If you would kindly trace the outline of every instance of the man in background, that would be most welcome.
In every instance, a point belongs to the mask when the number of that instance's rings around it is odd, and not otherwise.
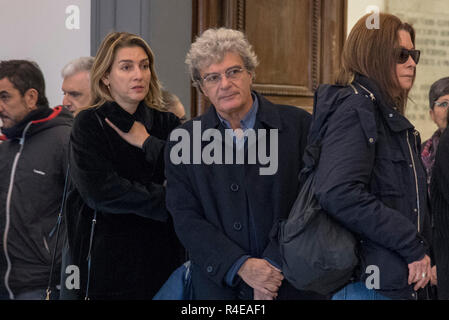
[[[64,96],[62,104],[71,112],[73,113],[78,109],[89,105],[90,101],[90,71],[92,67],[94,59],[93,57],[81,57],[71,61],[62,69],[61,74],[64,80],[63,79],[62,89]]]
[[[0,145],[0,246],[2,250],[0,254],[0,299],[36,300],[45,298],[46,290],[49,281],[53,255],[56,250],[56,256],[51,284],[55,285],[59,283],[61,256],[61,241],[56,249],[56,229],[67,169],[67,146],[73,120],[72,114],[61,107],[50,108],[45,93],[45,86],[43,74],[36,63],[24,60],[0,61],[0,119],[3,123],[1,129],[5,139]]]

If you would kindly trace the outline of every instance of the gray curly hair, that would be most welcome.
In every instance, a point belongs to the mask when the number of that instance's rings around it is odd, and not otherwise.
[[[251,74],[254,79],[255,75],[255,69],[258,64],[257,56],[254,52],[252,47],[242,32],[234,29],[222,28],[217,29],[213,28],[205,31],[195,40],[187,54],[185,62],[187,64],[191,78],[195,86],[198,86],[201,80],[200,70],[206,68],[212,64],[222,61],[227,52],[232,52],[239,54],[244,62],[244,66]]]

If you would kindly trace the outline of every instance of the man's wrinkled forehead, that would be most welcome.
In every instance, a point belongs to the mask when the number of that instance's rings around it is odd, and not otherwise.
[[[198,69],[201,71],[208,68],[212,65],[216,64],[220,64],[225,58],[225,56],[229,53],[233,53],[239,56],[243,60],[242,56],[237,52],[234,50],[226,50],[207,56],[203,56],[199,62],[198,63]]]
[[[218,57],[214,57],[208,56],[210,57],[205,57],[198,65],[198,69],[200,72],[200,73],[207,69],[211,66],[215,64],[218,64],[222,62],[224,58],[224,54],[223,56]]]

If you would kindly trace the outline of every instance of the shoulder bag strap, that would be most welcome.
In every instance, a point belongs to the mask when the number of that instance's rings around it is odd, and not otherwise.
[[[64,188],[59,212],[58,214],[56,230],[56,241],[52,257],[49,279],[48,284],[46,291],[46,300],[50,300],[51,290],[52,279],[54,271],[54,267],[56,259],[56,254],[58,246],[60,229],[64,210],[67,193],[69,182],[69,175],[70,163],[68,162],[66,171]]]
[[[89,300],[89,291],[91,271],[92,251],[92,247],[94,236],[95,230],[95,226],[97,222],[97,212],[95,209],[94,214],[92,221],[90,236],[88,253],[87,260],[88,265],[87,268],[87,280],[86,287],[85,300]],[[104,132],[109,145],[110,145],[111,150],[113,150],[112,145],[106,133],[106,131],[102,122],[96,110],[95,109],[94,113],[101,127]]]

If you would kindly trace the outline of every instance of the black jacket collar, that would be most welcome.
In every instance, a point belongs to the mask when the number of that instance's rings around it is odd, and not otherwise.
[[[25,116],[24,119],[14,126],[10,128],[2,128],[2,132],[7,138],[8,139],[20,138],[22,135],[23,131],[28,124],[29,122],[46,118],[53,112],[53,110],[47,107],[45,108],[39,108],[35,110],[32,111]]]
[[[107,118],[115,125],[124,132],[128,132],[131,128],[136,120],[141,122],[144,120],[148,123],[144,123],[149,126],[147,127],[152,127],[153,117],[147,115],[150,110],[142,100],[138,106],[134,114],[129,113],[121,107],[115,102],[107,102],[98,108],[98,113],[102,115],[104,119]]]

